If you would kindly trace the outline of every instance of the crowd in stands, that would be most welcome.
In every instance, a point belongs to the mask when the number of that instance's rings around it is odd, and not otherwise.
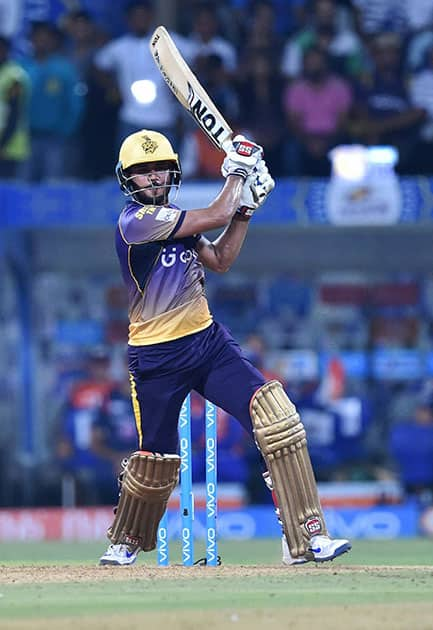
[[[249,134],[265,147],[266,156],[274,176],[311,175],[323,176],[329,174],[329,149],[340,143],[391,144],[398,148],[400,157],[398,168],[402,173],[430,173],[433,150],[433,7],[428,0],[239,0],[220,2],[189,0],[178,5],[175,25],[170,29],[179,48],[233,128]],[[180,149],[185,177],[212,178],[219,177],[220,157],[174,100],[153,62],[147,45],[158,16],[157,5],[149,0],[116,3],[117,22],[109,21],[88,2],[57,16],[56,20],[32,21],[19,38],[6,23],[0,29],[0,177],[20,177],[32,182],[69,177],[97,179],[112,176],[117,147],[125,135],[145,126],[166,133]]]
[[[410,395],[406,391],[406,406],[395,419],[378,417],[381,411],[378,390],[374,401],[373,389],[352,388],[340,363],[335,359],[326,374],[320,379],[292,383],[285,381],[282,374],[264,369],[269,378],[277,378],[284,383],[297,407],[307,431],[310,454],[318,481],[371,481],[400,480],[402,497],[411,497],[429,505],[433,500],[433,381],[425,380],[413,386]],[[54,495],[45,495],[46,499],[69,504],[67,496],[61,493],[60,481],[67,479],[73,483],[73,503],[83,505],[114,503],[118,492],[116,481],[120,471],[122,459],[136,449],[136,431],[126,372],[120,381],[112,378],[109,354],[96,349],[88,355],[80,377],[72,383],[54,426],[54,448],[50,458],[51,472],[55,471],[57,482]],[[240,484],[246,490],[248,501],[265,503],[269,498],[257,472],[258,454],[256,448],[235,418],[218,408],[218,478],[220,483]],[[191,423],[194,484],[205,482],[205,417],[204,400],[194,391],[191,396]],[[267,357],[262,336],[254,334],[245,340],[244,351],[256,365],[262,366]],[[399,385],[388,388],[388,398],[398,395]]]
[[[433,6],[431,0],[234,0],[216,3],[181,0],[173,38],[234,130],[247,133],[262,144],[273,176],[326,176],[330,171],[329,150],[340,143],[391,144],[398,148],[400,173],[431,174],[433,169]],[[353,379],[336,362],[313,378],[291,379],[283,352],[310,347],[315,355],[397,348],[430,352],[433,347],[433,283],[428,276],[417,282],[383,279],[360,286],[356,279],[343,288],[292,278],[242,278],[209,282],[210,300],[215,317],[233,329],[253,363],[269,375],[281,379],[298,406],[308,430],[311,456],[319,481],[399,477],[408,495],[433,498],[433,422],[432,369],[415,377],[387,379],[370,371]],[[33,183],[72,178],[95,180],[112,177],[119,143],[129,133],[145,126],[165,133],[179,148],[185,178],[218,179],[221,157],[177,104],[161,77],[148,50],[149,37],[156,23],[157,5],[147,0],[108,3],[118,20],[104,20],[90,1],[51,20],[32,21],[21,38],[6,21],[0,23],[0,178]],[[56,303],[36,277],[41,358],[47,389],[42,394],[51,447],[35,487],[40,496],[20,495],[13,484],[0,486],[0,504],[53,503],[61,501],[59,479],[73,482],[75,499],[79,504],[115,503],[120,462],[137,444],[124,363],[112,354],[125,345],[126,309],[121,288],[111,286],[104,303],[102,279],[86,278],[81,289],[68,279],[52,274]],[[219,411],[220,480],[241,482],[249,488],[252,501],[267,496],[260,479],[250,477],[251,460],[258,456],[234,419]],[[66,312],[71,320],[103,328],[102,343],[85,355],[83,341],[76,343],[77,363],[60,358],[62,369],[56,369],[56,347],[68,346],[52,332],[61,329]],[[204,401],[193,395],[194,479],[203,480]],[[0,444],[2,475],[18,470],[9,464],[6,432]],[[0,383],[4,407],[14,386],[14,371]],[[0,307],[1,324],[8,327],[9,320],[3,303]],[[23,479],[15,487],[30,488],[32,479]],[[4,347],[11,335],[5,335],[0,347]]]
[[[433,490],[433,323],[432,276],[407,278],[340,274],[313,278],[267,275],[253,279],[240,273],[224,276],[211,276],[207,286],[214,316],[231,328],[250,361],[265,373],[266,379],[279,379],[297,405],[308,433],[309,449],[319,482],[400,480],[403,494],[431,501]],[[114,503],[117,493],[117,479],[122,459],[136,447],[136,432],[125,358],[126,308],[124,291],[109,274],[76,277],[51,272],[38,274],[35,284],[39,383],[41,387],[43,464],[23,488],[36,492],[30,502],[56,504]],[[257,451],[236,420],[219,409],[218,418],[219,481],[244,485],[252,502],[270,500],[257,469]],[[196,483],[204,481],[204,400],[194,393],[191,399],[194,462],[193,475]],[[0,379],[5,389],[4,401],[13,397],[13,362],[17,352],[2,348],[8,358],[8,381]],[[0,499],[0,503],[25,501],[17,490]],[[8,465],[8,453],[1,459],[7,471],[17,473],[21,467]],[[3,405],[4,431],[8,433],[8,410]],[[7,322],[8,314],[0,307],[0,320]]]

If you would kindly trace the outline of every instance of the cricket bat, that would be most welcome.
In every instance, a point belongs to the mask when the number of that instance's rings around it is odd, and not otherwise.
[[[218,149],[223,150],[226,143],[230,142],[233,134],[232,130],[182,56],[168,32],[163,26],[157,26],[150,40],[150,50],[155,62],[167,84],[183,107],[188,111],[209,139]]]

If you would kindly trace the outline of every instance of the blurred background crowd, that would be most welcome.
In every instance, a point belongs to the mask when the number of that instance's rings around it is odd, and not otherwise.
[[[427,173],[433,152],[433,8],[429,0],[236,0],[215,3],[191,1],[162,3],[166,10],[150,1],[118,2],[111,8],[104,2],[53,2],[53,20],[20,21],[18,17],[6,19],[20,0],[0,4],[0,58],[1,150],[0,176],[19,176],[31,181],[64,177],[101,178],[110,176],[120,138],[138,128],[147,127],[165,132],[180,148],[185,178],[218,178],[220,158],[175,104],[149,55],[148,42],[153,28],[164,12],[180,49],[234,129],[247,132],[264,146],[273,175],[328,175],[329,169],[328,151],[337,144],[359,142],[365,145],[392,144],[399,148],[401,173]]]
[[[184,55],[232,127],[262,143],[271,173],[277,178],[330,175],[329,151],[339,144],[392,145],[399,150],[398,172],[403,175],[433,175],[433,2],[429,0],[239,0],[212,2],[91,1],[50,3],[50,11],[23,20],[19,1],[0,0],[0,178],[34,186],[57,181],[112,179],[119,143],[129,132],[145,127],[164,132],[179,149],[185,180],[218,180],[221,157],[171,97],[148,51],[149,36],[157,23],[166,23]],[[271,376],[281,379],[298,406],[309,433],[311,455],[319,481],[393,479],[401,483],[403,493],[431,502],[433,494],[433,359],[425,369],[411,369],[410,355],[402,355],[407,369],[392,374],[386,364],[369,365],[373,353],[386,349],[433,352],[433,277],[429,268],[417,273],[317,273],[303,276],[263,269],[261,274],[235,273],[209,279],[209,300],[215,316],[232,329],[253,362]],[[19,386],[17,350],[16,295],[7,273],[0,280],[1,369],[0,404],[5,423],[0,445],[1,463],[0,506],[114,503],[120,459],[135,449],[135,426],[129,397],[125,358],[127,303],[120,281],[110,270],[77,274],[42,266],[31,286],[38,372],[38,413],[45,420],[34,463],[19,453],[14,427]],[[260,480],[254,477],[257,454],[233,418],[219,411],[220,481],[245,485],[251,501],[268,500]],[[192,398],[195,481],[203,481],[203,400]]]

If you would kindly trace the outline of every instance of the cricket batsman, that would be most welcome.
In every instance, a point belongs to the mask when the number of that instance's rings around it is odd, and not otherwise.
[[[235,417],[254,440],[263,458],[265,481],[272,491],[277,513],[283,528],[282,544],[284,564],[329,561],[352,548],[348,540],[333,540],[328,536],[307,448],[305,431],[295,407],[278,381],[269,381],[248,361],[229,332],[212,317],[206,297],[204,267],[219,273],[226,273],[238,256],[246,236],[250,219],[275,186],[265,164],[261,147],[241,136],[236,136],[227,148],[222,167],[224,186],[207,208],[183,211],[170,201],[181,185],[181,169],[178,156],[165,136],[150,130],[142,130],[127,137],[121,146],[116,172],[120,188],[129,199],[119,218],[116,233],[116,249],[129,297],[129,335],[128,350],[130,386],[139,447],[128,459],[121,474],[119,502],[108,535],[111,544],[100,559],[100,565],[131,565],[139,552],[155,549],[158,526],[172,492],[178,482],[180,459],[178,452],[178,417],[183,400],[193,390]],[[219,228],[222,232],[210,242],[202,233]]]

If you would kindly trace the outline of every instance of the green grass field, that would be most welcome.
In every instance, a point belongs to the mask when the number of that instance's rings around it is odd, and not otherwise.
[[[106,630],[142,628],[147,625],[166,624],[173,629],[238,629],[287,628],[301,630],[314,627],[320,630],[379,628],[383,630],[433,630],[433,541],[426,539],[391,541],[355,541],[353,551],[333,563],[293,568],[281,567],[279,540],[266,540],[242,542],[220,541],[219,550],[224,564],[217,568],[196,567],[184,568],[179,565],[180,545],[172,545],[172,566],[166,569],[157,568],[155,554],[143,554],[136,566],[127,568],[96,567],[97,559],[106,544],[29,543],[0,545],[0,628],[9,630],[98,629]],[[204,553],[204,548],[196,544],[196,557]]]

